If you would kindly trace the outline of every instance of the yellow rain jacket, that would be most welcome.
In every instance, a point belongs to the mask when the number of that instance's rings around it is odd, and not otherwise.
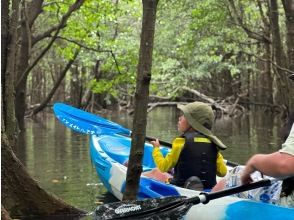
[[[161,152],[159,148],[154,148],[153,153],[152,153],[154,161],[156,165],[161,172],[166,172],[175,167],[179,159],[180,154],[185,143],[185,138],[175,138],[173,141],[172,146],[172,150],[164,157]],[[216,162],[217,168],[216,172],[217,176],[221,177],[225,176],[227,172],[227,168],[222,155],[218,152],[217,156],[217,160]],[[211,143],[211,141],[207,138],[200,137],[195,140],[197,142]]]

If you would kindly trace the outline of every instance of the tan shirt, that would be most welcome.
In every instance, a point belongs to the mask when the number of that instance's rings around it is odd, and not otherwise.
[[[285,142],[282,146],[282,149],[279,151],[281,152],[290,154],[294,156],[294,124],[293,124],[289,135]]]
[[[287,139],[283,145],[282,146],[282,150],[281,148],[280,152],[289,154],[293,156],[294,156],[294,124],[293,124],[289,135]],[[294,208],[294,191],[292,191],[292,193],[290,195],[283,197],[280,198],[279,203],[280,205],[288,207]]]

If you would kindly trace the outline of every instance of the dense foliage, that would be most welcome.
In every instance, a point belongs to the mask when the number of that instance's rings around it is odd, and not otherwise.
[[[268,93],[267,89],[258,90],[258,76],[263,70],[264,55],[266,52],[264,38],[271,37],[269,33],[269,3],[264,1],[244,1],[217,0],[179,1],[159,1],[157,17],[152,73],[151,93],[159,97],[164,97],[173,100],[192,96],[180,88],[187,86],[217,100],[222,100],[229,97],[235,97],[239,94],[243,94],[242,98],[247,101],[253,101],[251,92]],[[142,14],[142,6],[140,1],[93,1],[89,0],[75,13],[71,16],[65,28],[60,32],[58,41],[39,65],[46,72],[50,72],[52,66],[60,65],[73,56],[75,49],[81,46],[81,51],[74,65],[77,67],[81,82],[80,86],[83,94],[90,88],[95,93],[100,94],[98,104],[111,104],[132,101],[132,97],[135,87]],[[65,11],[71,1],[63,1],[59,4],[55,1],[48,1],[44,11],[35,28],[41,30],[47,26],[54,25]],[[283,43],[285,38],[285,19],[282,4],[279,4],[281,37]],[[73,74],[67,74],[66,81],[66,88],[70,87],[70,82],[73,78]],[[99,60],[98,76],[92,71]],[[275,73],[273,69],[270,73],[275,81]],[[75,98],[68,93],[67,98]],[[270,62],[275,63],[274,57]],[[65,88],[64,92],[71,91]],[[254,100],[261,103],[263,100]],[[285,51],[288,46],[284,45]],[[274,82],[273,88],[277,86]]]

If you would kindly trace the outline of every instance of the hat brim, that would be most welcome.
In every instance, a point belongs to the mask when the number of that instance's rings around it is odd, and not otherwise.
[[[184,115],[188,122],[193,128],[194,129],[206,136],[210,138],[212,142],[216,144],[221,150],[223,150],[227,148],[226,145],[223,144],[221,140],[216,137],[212,132],[212,131],[208,129],[202,125],[191,116],[187,111],[185,107],[185,105],[178,104],[177,107],[179,109],[182,111]]]

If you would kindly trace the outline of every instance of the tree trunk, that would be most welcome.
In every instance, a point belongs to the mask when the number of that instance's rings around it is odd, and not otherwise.
[[[290,71],[293,71],[294,73],[294,0],[282,0],[283,5],[285,13],[286,21],[286,31],[287,37],[286,39],[288,64]]]
[[[294,72],[294,0],[282,0],[283,5],[285,13],[286,19],[286,32],[287,36],[286,40],[287,50],[287,54],[288,68],[293,74]],[[294,100],[292,99],[290,99],[289,108],[289,112],[294,111]],[[290,86],[290,97],[293,97],[294,95],[294,86]]]
[[[272,41],[272,45],[274,60],[276,64],[276,66],[274,66],[275,74],[276,78],[277,88],[275,99],[275,103],[277,103],[281,105],[284,105],[289,106],[289,98],[288,100],[289,89],[285,71],[280,68],[284,68],[286,64],[285,61],[285,52],[284,54],[281,38],[279,24],[279,16],[278,9],[277,0],[270,0],[270,19],[271,23]]]
[[[8,22],[8,24],[5,28],[4,33],[5,33],[4,40],[6,39],[6,44],[4,48],[0,49],[6,52],[2,54],[2,65],[5,60],[7,63],[3,65],[4,69],[1,69],[1,75],[5,77],[2,78],[2,107],[1,111],[3,111],[3,125],[5,128],[8,139],[10,143],[14,143],[16,132],[17,132],[14,105],[14,87],[15,71],[16,57],[15,59],[17,40],[17,20],[19,11],[18,8],[19,4],[18,0],[14,0],[12,3],[12,11],[11,18],[9,18],[9,9],[4,15],[4,20]],[[4,7],[9,5],[9,1],[4,1]]]
[[[1,7],[1,48],[1,78],[3,81],[6,68],[7,60],[7,49],[6,45],[9,44],[9,13],[9,0],[4,0],[0,2],[2,3]]]
[[[69,205],[68,205],[61,200],[49,194],[40,187],[35,180],[30,177],[25,168],[18,159],[17,159],[12,150],[4,133],[1,139],[1,161],[2,190],[1,199],[4,206],[10,213],[13,218],[19,218],[31,216],[41,216],[68,215],[80,215],[85,214],[85,212]]]
[[[265,58],[264,67],[262,73],[263,73],[262,80],[260,81],[262,84],[266,84],[264,86],[263,98],[263,102],[270,104],[273,104],[273,80],[271,70],[271,65],[270,61],[271,59],[271,55],[270,44],[266,43],[265,44]]]
[[[41,102],[44,98],[46,95],[46,93],[44,93],[44,86],[46,83],[45,76],[47,75],[43,72],[42,68],[39,67],[32,71],[32,78],[28,87],[30,88],[30,94],[28,94],[29,98],[28,103],[29,106],[41,103]]]
[[[80,108],[80,103],[81,105],[80,98],[80,90],[81,86],[79,80],[79,71],[78,66],[73,66],[75,67],[71,68],[71,75],[72,75],[70,83],[70,104],[75,107]]]
[[[263,60],[260,60],[256,61],[257,65],[257,69],[259,70],[260,74],[257,75],[257,92],[258,90],[256,97],[255,102],[262,103],[273,104],[273,81],[271,73],[271,49],[270,44],[266,43],[262,43],[264,47],[259,48],[263,51],[260,52],[265,55],[263,55]]]
[[[220,79],[221,84],[220,86],[221,90],[221,94],[223,97],[227,97],[232,95],[233,93],[232,87],[233,81],[232,75],[229,69],[228,68],[224,68],[220,71],[219,75],[221,76],[221,81]],[[230,59],[233,54],[229,53],[225,54],[223,54],[223,56],[222,61],[225,62],[229,59]]]
[[[259,68],[260,73],[258,82],[259,84],[258,100],[257,101],[261,103],[264,103],[273,104],[273,81],[271,65],[272,56],[271,45],[269,42],[262,42],[262,46],[261,49],[260,54],[263,54],[262,60],[258,61],[260,62],[260,67],[262,68]],[[260,8],[260,14],[262,18],[263,28],[263,32],[266,37],[266,38],[270,39],[271,35],[270,25],[270,18],[265,16],[265,14],[270,14],[270,10],[267,6],[267,12],[263,12],[262,7],[263,2],[259,1],[258,0],[258,4]]]
[[[16,89],[15,106],[15,111],[19,129],[23,131],[25,128],[24,118],[26,109],[27,107],[26,96],[27,84],[26,86],[27,80],[27,75],[23,77],[23,72],[28,68],[29,64],[30,52],[32,45],[31,39],[32,37],[31,32],[31,28],[36,15],[36,17],[43,11],[41,11],[43,0],[37,0],[39,1],[34,1],[30,3],[22,2],[21,12],[20,21],[21,19],[20,26],[20,37],[19,35],[20,46],[19,53],[17,57],[17,68],[16,81],[21,78],[23,79],[18,83],[15,82]],[[30,17],[28,13],[28,12],[30,12]]]
[[[137,195],[138,190],[138,186],[142,169],[142,162],[146,132],[147,116],[147,109],[149,93],[149,86],[151,78],[152,56],[154,37],[155,28],[156,12],[158,0],[142,0],[143,4],[143,10],[142,29],[140,47],[138,68],[137,69],[137,77],[135,97],[135,110],[133,124],[132,142],[130,156],[130,160],[128,166],[126,182],[126,187],[123,198],[125,200],[131,199],[135,199]]]
[[[87,88],[82,97],[81,104],[81,105],[84,109],[88,109],[88,106],[90,103],[91,98],[93,97],[93,101],[94,99],[95,101],[95,97],[94,96],[97,96],[97,94],[92,93],[91,88]],[[93,68],[93,76],[94,74],[93,80],[94,78],[97,82],[101,78],[101,74],[102,75],[100,70],[101,60],[96,60],[95,66]]]
[[[62,100],[66,100],[67,95],[66,84],[66,80],[63,80],[60,84],[52,99],[53,101],[53,102]],[[51,73],[52,79],[53,84],[55,84],[57,80],[57,79],[62,71],[62,66],[60,64],[56,64],[56,62],[53,66]]]

